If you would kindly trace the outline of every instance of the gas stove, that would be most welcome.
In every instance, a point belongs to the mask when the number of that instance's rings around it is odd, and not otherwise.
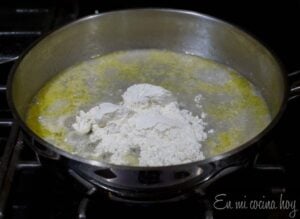
[[[7,76],[13,64],[29,45],[46,33],[73,20],[88,15],[113,10],[128,8],[153,7],[176,8],[192,10],[211,15],[230,22],[253,34],[270,48],[282,61],[288,72],[295,72],[300,69],[300,60],[297,55],[300,48],[300,34],[295,30],[300,24],[300,1],[286,3],[280,2],[270,4],[252,1],[241,2],[199,1],[174,2],[160,1],[128,1],[124,2],[110,1],[95,2],[91,1],[19,1],[15,0],[1,2],[0,9],[0,218],[50,218],[77,218],[84,219],[99,218],[103,216],[141,218],[165,218],[169,217],[178,218],[271,218],[299,218],[300,184],[298,176],[300,138],[297,126],[300,122],[300,98],[291,100],[283,117],[277,126],[269,143],[263,146],[252,165],[227,173],[221,172],[219,179],[210,183],[205,190],[196,188],[185,197],[177,197],[167,200],[158,200],[153,203],[138,201],[127,200],[105,191],[97,195],[93,194],[91,185],[77,178],[72,172],[67,176],[59,176],[54,172],[41,165],[37,156],[23,141],[18,125],[13,119],[6,100],[6,85]],[[299,79],[298,75],[291,78],[291,84]]]

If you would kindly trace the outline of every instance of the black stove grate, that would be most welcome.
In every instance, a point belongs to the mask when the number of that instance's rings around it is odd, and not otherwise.
[[[39,38],[43,34],[54,28],[72,20],[77,17],[77,4],[75,0],[71,6],[73,7],[64,7],[67,1],[40,1],[36,0],[18,1],[19,0],[8,1],[4,0],[1,4],[0,11],[0,63],[5,63],[17,59],[32,42]],[[61,7],[57,7],[58,4]]]
[[[31,151],[23,152],[23,147],[21,139],[19,137],[19,128],[13,122],[12,116],[6,98],[6,83],[9,72],[15,61],[25,50],[31,44],[45,33],[54,28],[62,25],[76,18],[77,16],[77,4],[75,0],[71,7],[64,7],[67,2],[61,1],[58,5],[57,1],[39,1],[35,0],[23,1],[12,0],[14,1],[1,1],[0,12],[0,218],[3,217],[4,210],[10,195],[12,183],[15,179],[14,174],[16,170],[28,167],[33,168],[36,163],[32,158],[34,155]],[[20,156],[24,157],[26,161],[21,164],[15,165]],[[22,209],[21,205],[17,208]]]
[[[273,138],[270,144],[265,146],[253,167],[234,172],[211,184],[206,191],[194,191],[192,198],[171,204],[161,205],[129,204],[115,199],[111,193],[95,196],[87,193],[86,188],[70,177],[61,178],[51,171],[40,165],[35,153],[30,148],[23,144],[18,126],[13,121],[6,99],[6,84],[7,76],[14,62],[28,46],[45,33],[54,28],[80,17],[98,12],[134,7],[172,7],[200,11],[232,22],[254,33],[276,52],[290,71],[300,68],[298,53],[300,48],[300,35],[293,29],[299,25],[300,17],[300,0],[288,3],[273,2],[271,9],[269,3],[255,2],[242,2],[237,5],[231,1],[224,3],[217,1],[191,1],[184,3],[164,1],[129,1],[125,3],[114,1],[66,1],[43,1],[33,0],[21,1],[15,0],[11,1],[3,0],[0,5],[0,218],[10,218],[14,219],[27,218],[70,218],[91,219],[109,215],[113,218],[119,217],[144,218],[216,218],[289,218],[289,211],[275,210],[247,211],[217,210],[212,206],[218,194],[227,194],[231,200],[270,199],[277,199],[282,195],[287,199],[300,201],[300,185],[298,169],[300,163],[299,152],[299,130],[297,126],[300,122],[300,101],[296,99],[290,102],[287,110],[276,130]],[[289,11],[287,15],[281,17],[281,11]]]
[[[5,184],[13,188],[6,187],[5,190],[10,189],[9,193],[9,197],[5,213],[8,218],[40,218],[42,214],[44,218],[77,218],[84,219],[99,218],[99,215],[109,215],[113,218],[120,217],[140,218],[142,214],[144,218],[162,218],[169,215],[175,218],[180,218],[184,216],[197,219],[204,218],[239,218],[242,216],[245,218],[254,218],[252,214],[256,215],[255,218],[276,218],[281,215],[279,218],[287,218],[289,211],[246,211],[242,210],[238,211],[219,211],[213,208],[216,196],[220,194],[226,194],[230,200],[271,199],[278,200],[282,194],[285,199],[292,200],[297,200],[297,195],[294,188],[289,187],[289,174],[283,166],[258,165],[253,168],[244,169],[225,176],[221,179],[210,185],[205,191],[196,189],[193,195],[186,199],[175,202],[166,202],[162,204],[146,204],[142,202],[130,203],[114,198],[113,194],[105,192],[98,194],[88,194],[81,184],[68,177],[60,178],[54,173],[40,166],[35,157],[33,151],[28,150],[28,147],[23,148],[23,144],[15,144],[14,148],[14,157],[11,161],[6,178],[9,180],[13,178],[13,185]],[[21,157],[27,157],[21,153],[31,153],[32,157],[30,161]]]

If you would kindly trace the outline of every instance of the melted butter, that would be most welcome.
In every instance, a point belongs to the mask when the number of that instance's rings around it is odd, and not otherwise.
[[[264,100],[256,88],[245,78],[231,68],[200,57],[160,50],[148,50],[120,51],[86,61],[60,72],[41,89],[32,101],[27,114],[27,123],[34,132],[57,146],[72,153],[80,153],[80,145],[67,145],[64,139],[72,129],[70,124],[77,112],[82,109],[86,109],[101,102],[120,102],[122,93],[130,86],[137,83],[148,83],[164,87],[172,92],[183,106],[195,114],[201,113],[194,102],[194,97],[200,93],[203,97],[202,104],[204,112],[208,115],[206,119],[209,125],[209,129],[214,129],[214,133],[209,135],[209,140],[204,144],[205,156],[211,156],[225,152],[249,140],[265,128],[270,122],[269,110]],[[135,163],[137,159],[128,154],[128,159]]]

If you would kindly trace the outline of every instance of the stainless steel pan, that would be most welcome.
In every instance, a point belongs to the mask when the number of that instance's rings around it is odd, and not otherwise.
[[[257,151],[257,147],[264,139],[278,121],[285,108],[288,98],[288,91],[286,74],[272,53],[256,40],[238,28],[220,20],[201,14],[187,11],[163,9],[137,9],[112,12],[86,17],[65,26],[47,35],[26,52],[11,72],[8,83],[8,95],[9,103],[15,117],[22,127],[26,142],[33,147],[44,164],[60,170],[66,170],[73,175],[91,183],[92,185],[104,188],[126,196],[134,196],[139,193],[143,197],[151,197],[155,194],[178,193],[207,181],[219,172],[227,168],[246,165]],[[152,48],[164,49],[198,55],[228,65],[242,74],[254,84],[260,90],[266,101],[271,113],[272,121],[260,134],[246,143],[230,151],[202,161],[167,167],[133,167],[113,165],[86,159],[65,152],[43,140],[29,129],[24,121],[26,110],[32,98],[47,81],[62,70],[76,63],[87,60],[96,55],[100,55],[119,50],[137,49]],[[297,95],[298,90],[294,87],[292,95]]]

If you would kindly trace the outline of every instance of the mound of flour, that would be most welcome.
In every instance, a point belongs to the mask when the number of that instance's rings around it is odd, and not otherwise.
[[[105,157],[111,163],[117,164],[147,166],[161,166],[178,164],[205,159],[201,149],[201,143],[207,139],[207,133],[205,130],[206,124],[204,120],[206,114],[202,113],[201,117],[193,116],[191,112],[183,109],[179,109],[178,103],[173,96],[171,92],[161,87],[148,84],[135,84],[127,89],[122,96],[123,100],[120,104],[102,103],[92,108],[88,112],[80,111],[76,117],[76,121],[72,126],[78,135],[85,136],[89,143],[94,144],[93,156]],[[132,160],[135,160],[135,164],[132,164]]]

